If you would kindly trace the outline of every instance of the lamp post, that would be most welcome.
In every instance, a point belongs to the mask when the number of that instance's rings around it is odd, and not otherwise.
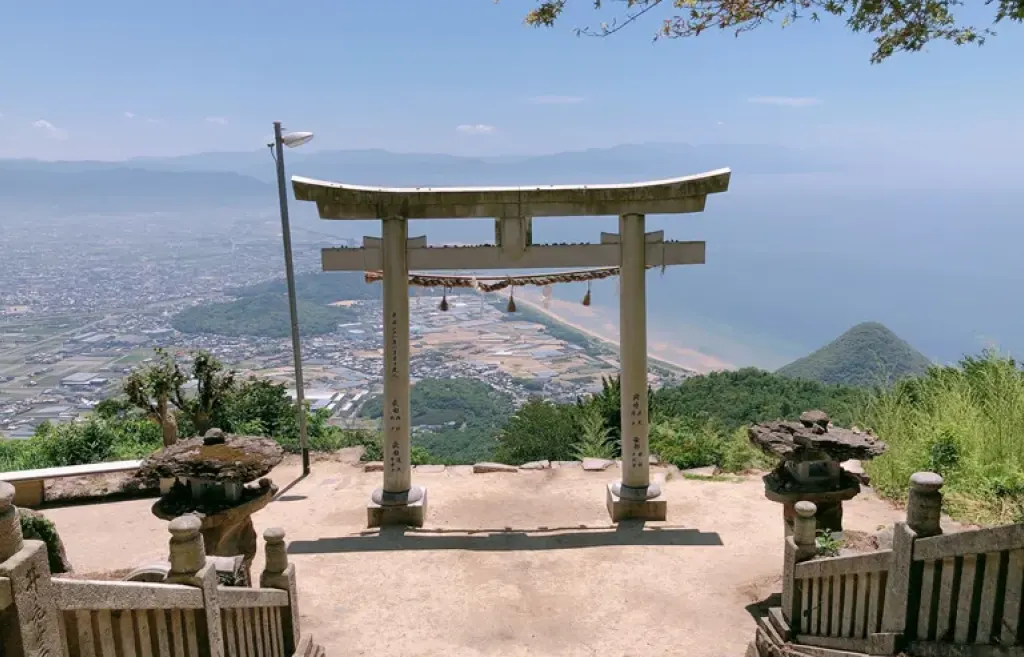
[[[298,147],[312,139],[312,132],[297,132],[282,134],[282,122],[274,122],[274,131],[275,141],[270,146],[276,162],[280,208],[281,223],[287,282],[296,387],[296,409],[302,458],[303,476],[309,475],[310,468],[306,413],[304,403],[304,385],[302,372],[301,349],[298,321],[293,262],[286,190],[285,171],[283,157],[283,146]]]

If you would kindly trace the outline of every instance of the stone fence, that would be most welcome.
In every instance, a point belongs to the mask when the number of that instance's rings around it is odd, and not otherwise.
[[[288,562],[283,529],[268,529],[265,534],[266,565],[260,579],[260,588],[236,588],[219,586],[214,563],[207,561],[198,517],[187,515],[169,522],[171,570],[166,583],[71,580],[50,576],[45,543],[23,539],[17,508],[12,505],[14,490],[9,484],[0,481],[0,657],[288,657],[295,654],[300,642],[295,570]],[[309,645],[309,636],[301,643]]]
[[[1024,523],[943,535],[940,526],[942,478],[932,473],[917,473],[911,478],[906,521],[894,524],[892,548],[863,554],[817,559],[815,507],[811,502],[797,503],[793,534],[785,538],[782,604],[759,622],[756,637],[748,650],[748,657],[825,654],[816,648],[874,655],[977,656],[1024,654],[1021,599],[1024,594]]]

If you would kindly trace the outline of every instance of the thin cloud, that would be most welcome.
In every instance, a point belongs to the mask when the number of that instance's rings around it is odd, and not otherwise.
[[[722,121],[716,121],[716,125],[721,126],[722,126],[726,124]]]
[[[823,100],[813,97],[766,96],[748,97],[748,102],[756,104],[762,104],[795,108],[801,108],[821,104]]]
[[[42,130],[46,132],[50,138],[57,139],[63,139],[67,137],[67,131],[58,127],[46,120],[41,119],[31,123],[34,128]]]
[[[484,124],[464,124],[456,126],[456,131],[464,134],[475,135],[491,134],[496,130],[495,126]]]
[[[135,118],[137,116],[132,112],[128,111],[124,111],[123,115],[125,118],[130,120]]]
[[[205,121],[212,124],[219,125],[227,125],[228,121],[226,118],[217,116],[209,116],[211,117],[206,117]]]
[[[547,105],[560,105],[577,104],[583,102],[585,99],[579,96],[557,95],[544,95],[533,97],[527,100],[530,104]]]
[[[147,118],[145,123],[154,124],[159,124],[164,122],[160,119],[154,118]]]

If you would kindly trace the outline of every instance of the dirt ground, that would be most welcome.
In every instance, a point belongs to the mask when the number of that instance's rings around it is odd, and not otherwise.
[[[760,479],[754,476],[738,481],[694,481],[674,476],[663,484],[669,510],[668,522],[611,526],[604,508],[604,485],[618,477],[615,467],[595,474],[577,468],[507,474],[474,474],[464,466],[439,473],[414,473],[415,482],[428,487],[428,521],[424,530],[366,531],[365,503],[382,476],[345,462],[315,462],[311,476],[300,480],[298,464],[289,459],[271,475],[284,492],[254,518],[258,531],[278,524],[286,529],[291,559],[297,568],[303,632],[312,632],[333,657],[361,655],[408,657],[445,655],[628,656],[679,655],[717,657],[741,655],[753,635],[755,606],[779,591],[783,545],[781,507],[764,499]],[[165,524],[150,513],[151,498],[48,509],[44,512],[57,523],[77,573],[117,570],[166,556],[169,535]],[[902,513],[866,492],[845,506],[845,528],[870,533],[902,517]],[[259,556],[254,572],[263,567]]]

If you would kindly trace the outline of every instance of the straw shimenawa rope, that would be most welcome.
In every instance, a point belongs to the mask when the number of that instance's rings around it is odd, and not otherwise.
[[[621,268],[615,267],[524,275],[495,276],[437,275],[413,272],[409,274],[409,284],[422,287],[463,288],[472,288],[484,292],[493,292],[510,287],[530,285],[537,286],[546,286],[559,283],[583,282],[608,278],[619,275]],[[366,271],[364,275],[367,283],[382,281],[384,277],[382,271]]]

